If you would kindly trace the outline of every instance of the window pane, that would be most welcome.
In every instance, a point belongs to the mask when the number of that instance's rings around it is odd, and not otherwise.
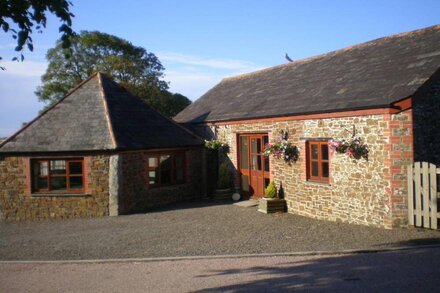
[[[161,184],[167,184],[171,183],[171,156],[169,155],[165,155],[160,157],[160,168],[161,176],[160,178]]]
[[[261,156],[257,155],[252,155],[252,170],[261,170]]]
[[[82,162],[69,162],[69,170],[70,174],[82,174]]]
[[[149,157],[148,160],[148,166],[151,167],[157,167],[158,165],[158,161],[157,157]]]
[[[51,177],[50,189],[53,190],[66,190],[66,177]]]
[[[322,156],[322,160],[328,160],[328,145],[326,144],[322,144],[321,147]]]
[[[66,172],[66,161],[64,160],[51,160],[50,163],[50,168],[51,174],[65,174]]]
[[[261,153],[261,139],[257,139],[257,153]]]
[[[152,185],[157,184],[157,180],[156,171],[149,171],[149,184]]]
[[[48,162],[46,161],[42,161],[40,162],[34,162],[33,167],[33,175],[36,176],[47,176],[48,174]]]
[[[311,147],[311,158],[314,159],[318,159],[318,145],[316,144],[312,144]]]
[[[37,191],[41,189],[47,189],[48,187],[48,182],[47,178],[35,178],[34,183],[34,190]]]
[[[164,155],[160,157],[160,164],[161,168],[165,168],[164,167],[170,168],[171,166],[171,156],[169,155]]]
[[[171,174],[170,170],[161,170],[161,184],[167,184],[171,183]]]
[[[263,145],[264,147],[267,143],[268,145],[269,140],[268,142],[268,136],[266,135],[267,136],[263,136]]]
[[[251,141],[251,153],[257,153],[257,143],[256,139],[252,138]]]
[[[318,170],[318,162],[312,162],[311,169],[311,175],[317,177],[319,175]]]
[[[327,177],[328,179],[329,175],[329,163],[327,162],[323,162],[322,165],[322,177]]]
[[[83,187],[83,180],[82,176],[73,176],[69,178],[70,189],[82,189]]]
[[[176,155],[175,158],[175,178],[177,182],[183,182],[184,180],[184,159],[183,155]]]
[[[241,152],[240,157],[241,155],[241,160],[240,167],[243,169],[248,169],[248,137],[241,137]]]
[[[269,161],[269,157],[264,157],[263,155],[264,163],[264,170],[268,172],[269,170],[270,172]]]
[[[241,180],[242,178],[241,182],[242,180],[242,190],[245,191],[249,191],[249,181],[248,176],[246,176],[242,175]]]

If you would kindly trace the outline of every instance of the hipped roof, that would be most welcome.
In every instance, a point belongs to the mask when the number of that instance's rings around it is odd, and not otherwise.
[[[236,120],[342,111],[383,107],[389,107],[395,102],[411,96],[440,68],[440,25],[432,27],[379,39],[325,54],[238,76],[224,79],[200,98],[177,115],[175,121],[183,123],[195,123]]]
[[[62,99],[5,141],[0,146],[0,153],[55,152],[89,151],[126,150],[174,148],[200,145],[203,143],[201,139],[176,123],[160,114],[138,98],[134,96],[107,76],[101,73],[95,73],[71,91]]]

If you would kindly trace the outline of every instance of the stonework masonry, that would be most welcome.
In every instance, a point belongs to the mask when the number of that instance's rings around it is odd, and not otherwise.
[[[68,195],[39,195],[31,193],[30,184],[30,157],[0,156],[0,220],[15,221],[38,220],[42,219],[57,218],[91,217],[108,215],[109,205],[108,199],[109,187],[109,156],[105,155],[94,155],[90,156],[83,156],[85,167],[85,194],[72,196]]]
[[[234,167],[238,169],[237,156],[237,136],[242,133],[255,133],[268,132],[270,142],[278,142],[280,130],[287,130],[289,134],[289,141],[300,148],[300,157],[298,161],[290,166],[282,160],[270,157],[271,177],[278,187],[283,186],[285,197],[288,203],[288,211],[295,214],[326,220],[337,221],[388,228],[406,226],[406,165],[412,162],[412,120],[411,110],[397,114],[382,114],[350,117],[319,119],[279,121],[279,120],[249,123],[218,124],[217,129],[217,138],[226,142],[232,147],[228,157]],[[318,183],[307,181],[306,174],[306,141],[313,139],[349,139],[352,135],[354,125],[357,137],[361,137],[369,146],[369,160],[353,160],[342,154],[332,154],[330,165],[330,180],[329,184]],[[236,171],[235,183],[239,187],[240,179]]]
[[[120,213],[128,213],[145,211],[151,208],[164,205],[175,202],[199,198],[204,194],[203,169],[204,169],[203,158],[203,149],[199,148],[185,151],[186,163],[186,182],[182,184],[151,188],[148,183],[148,164],[147,159],[149,154],[157,154],[157,152],[145,151],[120,153],[122,186],[119,207]],[[159,153],[167,153],[163,151]]]
[[[205,187],[203,174],[204,164],[203,148],[185,150],[186,162],[186,180],[184,184],[154,188],[150,188],[148,184],[148,173],[147,156],[152,152],[144,151],[136,151],[107,155],[93,155],[77,156],[84,159],[85,185],[84,194],[32,194],[30,186],[30,160],[34,157],[0,156],[0,220],[17,221],[36,220],[54,218],[62,219],[80,217],[92,217],[123,214],[135,212],[143,212],[150,208],[167,204],[174,202],[198,198],[205,194]],[[50,158],[57,158],[53,155],[49,155]]]

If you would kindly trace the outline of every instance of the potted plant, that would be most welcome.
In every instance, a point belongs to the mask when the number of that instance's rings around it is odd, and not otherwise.
[[[231,199],[233,193],[231,189],[232,182],[231,178],[226,162],[224,162],[220,165],[219,170],[219,175],[217,183],[217,188],[214,193],[213,198],[217,200]]]
[[[271,181],[265,190],[265,196],[261,199],[259,201],[258,211],[265,213],[286,212],[287,210],[287,205],[285,199],[284,199],[277,197],[277,189],[274,182],[272,181]]]

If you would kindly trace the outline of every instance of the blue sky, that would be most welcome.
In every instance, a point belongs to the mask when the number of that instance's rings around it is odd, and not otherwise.
[[[73,21],[74,30],[97,30],[121,37],[156,54],[165,67],[165,80],[170,82],[170,91],[183,93],[193,101],[225,77],[252,71],[285,63],[284,54],[288,53],[292,59],[300,59],[389,35],[421,28],[440,23],[440,1],[384,1],[283,1],[279,0],[263,1],[228,1],[187,1],[85,0],[73,0],[72,12],[76,15]],[[33,35],[35,52],[24,52],[25,59],[23,63],[12,62],[14,43],[10,35],[0,32],[0,55],[5,59],[0,64],[8,69],[0,73],[0,137],[12,134],[25,122],[35,117],[44,104],[38,102],[34,92],[47,65],[44,57],[47,50],[53,46],[58,37],[59,22],[50,16],[47,28],[43,33]]]

